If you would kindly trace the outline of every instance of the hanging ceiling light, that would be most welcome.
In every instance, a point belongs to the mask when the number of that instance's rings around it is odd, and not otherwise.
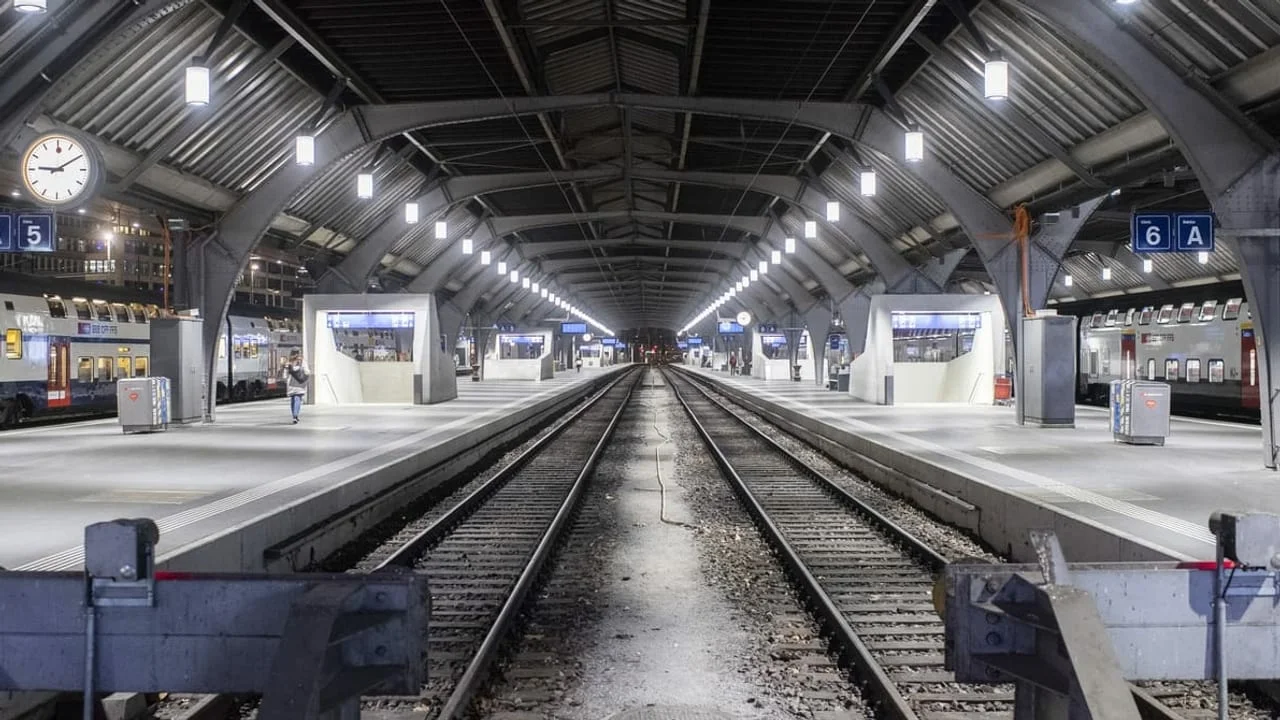
[[[186,103],[190,106],[202,107],[208,105],[210,101],[210,70],[205,64],[203,58],[196,58],[185,70],[185,87]]]
[[[769,262],[764,260],[760,260],[758,264],[758,272],[761,274],[768,274]]]
[[[919,162],[923,160],[924,154],[924,133],[914,124],[910,125],[905,135],[905,160],[908,162]]]
[[[361,199],[371,199],[373,196],[373,175],[370,173],[359,173],[357,179],[357,196]]]
[[[796,242],[795,238],[789,237],[784,239],[784,249],[786,253],[791,254],[796,253]]]
[[[464,255],[469,255],[473,253],[474,247],[474,242],[472,238],[464,238],[462,241],[462,251]]]
[[[1008,62],[997,52],[986,62],[984,70],[984,93],[987,100],[1004,100],[1008,98],[1010,78]]]
[[[19,12],[28,13],[42,13],[47,11],[47,0],[13,0],[13,9]]]
[[[435,239],[440,240],[446,239],[448,234],[447,221],[437,221],[435,224]]]
[[[1200,251],[1198,254],[1198,260],[1200,264],[1207,264],[1209,261],[1209,253],[1206,251]]]
[[[840,206],[838,202],[834,201],[829,201],[826,205],[826,219],[830,222],[838,222],[840,218]]]
[[[295,139],[295,164],[302,166],[310,166],[314,164],[315,160],[315,137],[311,135],[298,135]]]
[[[521,278],[521,285],[522,289],[531,289],[531,280],[527,277]]]
[[[730,288],[728,292],[729,296],[731,297],[735,296],[737,291],[736,288]]]
[[[520,280],[520,276],[518,270],[511,270],[509,274],[509,279],[511,283],[518,283]]]
[[[759,273],[757,269],[752,269],[749,274],[750,280],[753,281],[759,281]]]
[[[539,291],[542,298],[546,299],[549,295],[550,294],[548,290],[544,287]]]
[[[1063,277],[1064,286],[1068,287],[1072,287],[1074,283],[1073,275],[1068,274]]]
[[[1143,259],[1142,263],[1143,265],[1143,273],[1151,273],[1153,270],[1153,261],[1150,259]]]
[[[508,274],[507,263],[504,261],[499,261],[497,264],[497,272],[499,276]]]
[[[812,239],[817,237],[817,226],[816,221],[805,221],[804,226],[804,237],[808,239]]]
[[[540,293],[540,284],[537,282],[532,282],[531,287],[532,292],[536,294]]]
[[[405,204],[405,222],[410,225],[417,224],[420,218],[420,209],[418,203],[410,202]]]
[[[868,168],[860,172],[860,188],[861,194],[865,197],[871,197],[876,195],[877,189],[877,178],[875,170]]]
[[[491,255],[491,251],[485,250],[481,252],[480,258],[482,266],[486,266],[490,264],[492,259]],[[464,252],[466,247],[464,240]]]
[[[1112,271],[1110,267],[1104,267],[1101,272],[1102,280],[1107,281],[1111,280],[1112,276]]]
[[[772,250],[770,262],[775,265],[781,264],[782,259],[782,253],[776,250]]]

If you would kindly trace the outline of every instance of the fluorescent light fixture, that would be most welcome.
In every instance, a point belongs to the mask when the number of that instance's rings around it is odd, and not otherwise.
[[[531,280],[527,277],[521,279],[521,285],[523,289],[530,289],[531,285]]]
[[[871,197],[876,195],[877,189],[877,176],[874,169],[867,169],[860,172],[860,188],[861,194],[865,197]]]
[[[1207,264],[1209,261],[1209,253],[1206,251],[1200,251],[1198,254],[1198,260],[1200,264]]]
[[[924,133],[915,126],[911,126],[905,134],[905,160],[908,162],[919,162],[923,160],[924,154]]]
[[[1151,273],[1153,270],[1153,261],[1150,259],[1145,259],[1142,261],[1143,267],[1143,273]]]
[[[485,250],[481,252],[480,260],[482,265],[486,266],[490,264],[492,260],[491,251]],[[466,247],[464,243],[464,252]]]
[[[299,135],[295,137],[295,164],[302,166],[309,166],[314,165],[315,159],[315,137],[310,135]]]
[[[1073,275],[1067,274],[1063,277],[1064,286],[1068,287],[1072,287],[1074,283]]]
[[[500,275],[506,275],[508,272],[507,263],[504,261],[499,261],[497,264],[497,273]]]
[[[986,62],[984,70],[984,93],[987,100],[1004,100],[1008,98],[1010,78],[1009,63],[997,54]]]
[[[758,270],[759,274],[768,274],[769,262],[764,260],[760,260],[758,264]]]
[[[834,201],[829,201],[826,205],[826,219],[830,222],[838,222],[840,218],[840,206],[838,202]]]
[[[462,241],[462,251],[464,255],[469,255],[473,253],[474,249],[474,242],[472,238],[464,238]]]
[[[1107,281],[1111,280],[1112,276],[1112,271],[1110,267],[1104,267],[1101,274],[1102,280]]]
[[[729,292],[730,297],[731,297],[735,296],[737,291],[736,288],[731,288],[730,287]]]
[[[816,221],[805,221],[804,226],[804,237],[808,239],[812,239],[817,237],[817,225]]]
[[[448,235],[448,231],[447,222],[443,221],[437,221],[435,224],[435,239],[440,240],[446,239]]]
[[[796,253],[796,238],[789,237],[785,238],[784,245],[784,249],[786,253],[791,254]]]
[[[545,287],[540,290],[540,294],[542,298],[547,299],[550,293],[549,292]]]
[[[1122,188],[1116,188],[1110,192],[1110,197],[1118,197],[1122,192]]]
[[[405,203],[405,220],[407,224],[418,224],[420,217],[420,212],[419,205],[413,202]]]
[[[47,0],[13,0],[13,9],[19,12],[28,13],[42,13],[47,11]]]
[[[540,284],[537,282],[533,282],[531,286],[532,292],[536,294],[540,292]]]
[[[509,274],[509,279],[511,283],[518,283],[520,280],[520,276],[518,270],[511,270]]]
[[[770,262],[775,265],[781,264],[782,258],[782,253],[776,249],[771,252],[771,257]]]
[[[750,280],[753,281],[759,281],[759,271],[755,269],[751,269],[749,274]]]
[[[370,173],[359,173],[357,179],[357,196],[361,199],[371,199],[373,196],[373,175]]]
[[[187,67],[185,73],[185,89],[186,103],[190,106],[200,107],[209,105],[210,99],[210,69],[204,65],[202,60],[196,60]]]

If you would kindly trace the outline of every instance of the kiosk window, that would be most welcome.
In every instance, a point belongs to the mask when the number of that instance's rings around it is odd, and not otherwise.
[[[1201,360],[1197,358],[1193,359],[1187,359],[1186,364],[1186,381],[1190,383],[1197,383],[1201,381]]]
[[[1175,381],[1179,379],[1180,362],[1176,359],[1166,359],[1165,364],[1165,377],[1167,381]]]

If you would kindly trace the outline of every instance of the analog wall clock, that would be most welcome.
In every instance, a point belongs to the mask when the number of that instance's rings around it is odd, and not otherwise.
[[[84,203],[95,195],[102,177],[102,161],[97,149],[91,142],[75,133],[63,131],[52,131],[39,136],[22,155],[20,171],[27,194],[38,204],[56,208],[69,208]]]

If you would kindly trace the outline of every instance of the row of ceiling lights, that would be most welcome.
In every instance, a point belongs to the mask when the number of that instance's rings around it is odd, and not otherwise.
[[[1200,264],[1208,264],[1210,257],[1210,253],[1206,251],[1201,251],[1197,253],[1197,259]],[[1151,273],[1154,267],[1152,259],[1142,259],[1143,273]],[[1101,279],[1109,282],[1112,278],[1112,269],[1109,267],[1103,267],[1101,271]],[[1074,284],[1074,276],[1066,273],[1063,277],[1063,283],[1065,287],[1072,287]]]

